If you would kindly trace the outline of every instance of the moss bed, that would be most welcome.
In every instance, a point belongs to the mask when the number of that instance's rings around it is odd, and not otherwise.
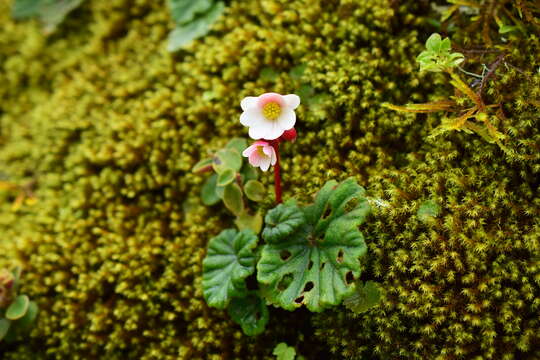
[[[36,200],[13,209],[16,192],[0,192],[0,265],[8,265],[17,258],[24,266],[23,290],[39,304],[40,315],[29,336],[11,345],[0,344],[2,359],[273,359],[272,349],[283,340],[309,359],[502,359],[531,360],[540,358],[540,119],[540,25],[528,21],[526,32],[505,46],[486,13],[479,28],[464,14],[451,34],[453,44],[464,50],[496,45],[506,53],[505,63],[486,84],[485,102],[501,104],[505,119],[496,125],[505,136],[506,152],[473,133],[453,132],[434,138],[428,135],[440,123],[442,115],[401,114],[381,107],[382,102],[400,103],[428,101],[453,94],[445,76],[419,73],[415,58],[434,29],[429,20],[438,17],[429,1],[362,0],[230,1],[211,33],[176,54],[167,53],[166,38],[173,26],[165,1],[142,0],[88,1],[49,36],[44,36],[37,21],[14,22],[10,17],[10,1],[0,3],[0,178],[31,190]],[[362,228],[369,246],[368,267],[361,279],[378,281],[383,289],[381,306],[357,316],[342,306],[320,313],[272,309],[266,333],[254,338],[245,336],[225,312],[207,307],[201,292],[201,270],[208,240],[234,223],[222,206],[205,207],[198,197],[204,176],[190,174],[191,167],[209,151],[246,132],[238,120],[241,98],[270,91],[293,94],[304,83],[325,96],[320,104],[302,103],[297,114],[298,141],[283,150],[284,197],[308,201],[326,180],[353,177],[373,196],[385,200]],[[442,210],[433,223],[421,222],[415,213],[425,200],[437,201]],[[495,62],[498,54],[465,53],[470,70]],[[289,71],[297,65],[306,65],[301,79],[291,77]],[[506,1],[504,7],[513,12],[522,1]],[[275,79],[263,76],[265,68],[277,72]],[[274,206],[272,198],[262,204],[265,210]],[[271,176],[262,176],[265,185],[271,186]]]

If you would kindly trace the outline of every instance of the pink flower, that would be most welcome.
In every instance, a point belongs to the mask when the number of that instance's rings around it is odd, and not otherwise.
[[[276,152],[272,146],[268,142],[264,141],[256,141],[255,143],[244,150],[242,154],[244,157],[248,157],[249,162],[252,166],[256,167],[260,167],[262,171],[267,171],[271,165],[275,165],[277,160]]]
[[[294,127],[296,119],[294,110],[300,105],[300,98],[294,94],[282,95],[275,93],[266,93],[257,97],[246,97],[241,102],[241,107],[243,111],[240,117],[240,122],[245,126],[249,126],[249,136],[255,140],[260,139],[273,140],[279,138],[285,131]]]

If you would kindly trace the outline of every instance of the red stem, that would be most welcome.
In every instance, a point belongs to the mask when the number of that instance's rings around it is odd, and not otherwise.
[[[280,166],[279,143],[279,139],[277,139],[273,141],[272,140],[271,144],[276,154],[276,162],[274,166],[274,178],[275,194],[277,204],[282,203],[282,191],[281,187]]]

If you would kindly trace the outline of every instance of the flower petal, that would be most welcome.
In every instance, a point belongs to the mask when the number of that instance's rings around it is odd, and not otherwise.
[[[242,125],[247,126],[258,126],[261,122],[266,121],[266,120],[260,110],[256,108],[252,108],[243,112],[240,117],[240,121]]]
[[[276,121],[283,130],[283,131],[288,130],[294,127],[296,120],[296,116],[294,111],[290,109],[284,109],[282,113]]]
[[[261,157],[258,151],[254,151],[256,152],[251,153],[248,159],[250,164],[255,167],[256,167],[260,166],[261,162],[263,159],[262,155]]]
[[[257,149],[257,145],[255,143],[247,148],[242,152],[242,156],[247,157],[248,157]]]
[[[285,102],[289,108],[295,109],[299,106],[300,102],[300,98],[298,95],[294,94],[283,95]]]
[[[257,97],[247,96],[249,97],[245,97],[241,102],[241,107],[243,111],[246,111],[256,106],[257,105],[258,97]]]
[[[249,136],[253,139],[257,140],[258,139],[263,139],[273,140],[266,137],[272,131],[273,125],[274,122],[269,121],[265,119],[262,119],[264,120],[249,128]]]
[[[260,163],[260,167],[262,171],[267,171],[269,169],[271,161],[269,157],[266,157],[262,159]]]
[[[272,146],[271,151],[271,164],[272,166],[276,164],[277,160],[277,156],[274,148]]]
[[[273,140],[278,138],[282,135],[284,131],[277,121],[271,121],[270,124],[270,129],[267,130],[264,135],[264,139],[269,140]]]

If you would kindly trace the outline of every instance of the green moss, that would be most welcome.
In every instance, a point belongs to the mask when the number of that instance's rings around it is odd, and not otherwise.
[[[430,9],[421,2],[369,1],[231,1],[212,33],[175,56],[166,52],[166,38],[173,25],[164,2],[123,0],[118,2],[88,1],[62,24],[52,38],[43,37],[36,22],[15,23],[8,18],[8,4],[0,3],[0,98],[0,170],[11,183],[23,184],[34,180],[37,203],[12,212],[13,193],[0,193],[0,266],[16,255],[26,267],[24,292],[39,303],[40,315],[30,340],[6,351],[5,358],[157,358],[268,358],[278,342],[292,344],[307,358],[327,358],[326,350],[347,356],[371,355],[375,358],[454,358],[533,359],[538,343],[538,235],[538,115],[539,86],[538,39],[533,33],[516,44],[531,51],[512,50],[508,62],[528,75],[506,66],[489,84],[485,94],[492,102],[503,102],[507,122],[497,125],[509,135],[508,146],[526,157],[511,157],[474,135],[454,133],[436,140],[425,139],[441,118],[403,115],[379,107],[382,102],[424,101],[451,91],[441,78],[419,75],[414,60],[431,31],[423,19]],[[208,239],[233,224],[225,209],[203,207],[198,196],[205,176],[192,176],[189,169],[211,149],[221,148],[230,137],[247,135],[238,120],[240,99],[267,91],[296,92],[300,84],[287,73],[302,63],[306,68],[301,81],[329,97],[315,109],[300,105],[297,143],[283,146],[285,196],[305,200],[328,179],[354,176],[390,206],[380,208],[368,227],[371,271],[367,276],[383,283],[382,306],[354,319],[345,308],[311,317],[308,313],[272,310],[266,334],[248,339],[223,311],[208,309],[201,294],[201,265]],[[431,198],[442,207],[434,222],[421,223],[415,215],[421,203]],[[457,33],[457,43],[474,42],[480,35]],[[260,76],[265,67],[277,70],[276,81]],[[267,186],[272,177],[262,176]]]

